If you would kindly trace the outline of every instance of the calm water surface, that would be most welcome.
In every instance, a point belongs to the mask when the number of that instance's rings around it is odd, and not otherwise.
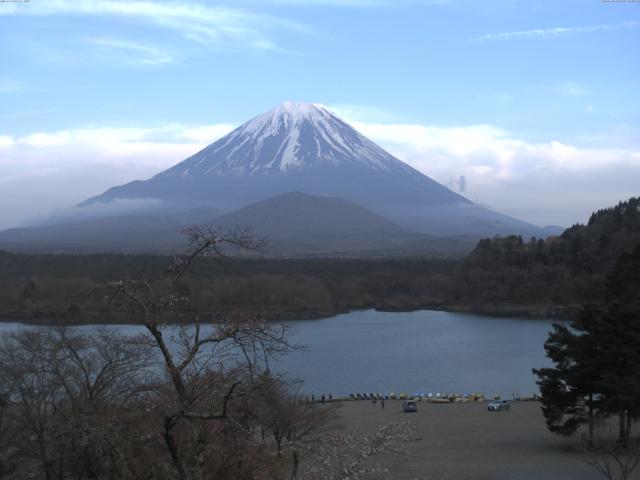
[[[482,392],[488,395],[500,394],[509,397],[515,392],[528,396],[537,390],[531,368],[550,365],[542,347],[553,321],[484,317],[475,315],[435,311],[395,312],[378,312],[370,310],[352,312],[325,319],[294,322],[294,341],[307,345],[307,350],[288,355],[275,363],[275,369],[305,381],[304,390],[309,393],[341,395],[353,392],[408,392],[459,393]],[[132,325],[110,326],[131,333],[143,331],[142,327]],[[0,323],[0,332],[25,327],[16,323]]]

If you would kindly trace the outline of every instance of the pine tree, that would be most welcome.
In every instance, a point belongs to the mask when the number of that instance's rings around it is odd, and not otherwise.
[[[598,378],[597,346],[593,343],[586,341],[585,332],[600,314],[596,307],[586,306],[576,321],[569,327],[559,324],[554,324],[554,328],[545,344],[546,354],[557,365],[553,368],[533,369],[537,376],[541,394],[542,409],[548,429],[552,432],[567,436],[571,435],[584,424],[589,426],[589,442],[593,440],[595,423],[602,415]]]
[[[554,362],[555,367],[534,370],[542,396],[543,412],[549,431],[570,436],[582,425],[589,424],[590,441],[593,439],[593,427],[596,419],[612,416],[619,416],[619,441],[623,444],[629,441],[632,421],[640,419],[640,244],[632,253],[620,256],[608,279],[606,301],[602,306],[585,306],[580,314],[570,327],[556,324],[545,344],[546,355]]]
[[[600,354],[602,361],[606,366],[602,373],[603,406],[612,414],[619,416],[619,440],[625,444],[630,438],[632,420],[640,420],[640,244],[632,253],[623,255],[618,260],[611,274],[608,278],[605,308],[605,313],[594,334],[598,335],[602,345]]]

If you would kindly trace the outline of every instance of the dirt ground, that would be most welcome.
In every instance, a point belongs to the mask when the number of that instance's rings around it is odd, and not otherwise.
[[[392,471],[389,477],[393,479],[474,480],[596,480],[605,478],[582,461],[580,454],[573,450],[576,442],[547,432],[538,402],[516,402],[508,412],[487,412],[487,402],[441,404],[418,402],[418,413],[402,413],[401,408],[402,401],[385,401],[385,409],[381,410],[379,402],[375,407],[368,401],[343,402],[340,411],[346,430],[355,433],[372,432],[378,425],[396,422],[411,421],[415,428],[415,441],[407,442],[403,447],[409,455],[386,457],[380,457],[379,463]],[[633,478],[640,478],[640,469]]]

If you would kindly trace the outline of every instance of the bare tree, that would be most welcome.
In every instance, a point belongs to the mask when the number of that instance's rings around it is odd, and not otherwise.
[[[280,378],[266,377],[262,379],[261,393],[263,412],[263,428],[270,432],[275,443],[277,456],[282,459],[284,449],[290,454],[291,464],[290,479],[298,478],[298,473],[301,461],[314,446],[320,443],[324,435],[338,430],[341,426],[338,420],[339,404],[335,403],[322,404],[308,402],[300,392],[301,382],[290,381]]]
[[[198,311],[194,308],[181,281],[197,258],[204,256],[222,257],[229,248],[252,250],[261,248],[264,242],[253,238],[247,230],[237,229],[230,232],[221,232],[210,226],[197,226],[188,229],[189,249],[185,255],[178,258],[166,274],[160,290],[154,290],[149,280],[128,280],[110,284],[109,302],[124,300],[130,304],[160,352],[169,383],[162,393],[164,399],[156,410],[162,417],[162,435],[177,477],[181,480],[194,480],[204,478],[206,472],[233,471],[237,479],[251,470],[246,460],[247,446],[255,441],[251,419],[257,414],[254,410],[255,402],[248,401],[255,393],[253,383],[259,372],[268,371],[271,357],[291,351],[295,347],[288,343],[288,327],[271,325],[257,317],[232,316],[216,323],[204,324]],[[224,448],[235,442],[234,448]],[[220,442],[224,436],[229,442]]]
[[[597,471],[608,480],[629,480],[633,478],[632,474],[640,464],[640,441],[632,439],[623,444],[616,440],[602,440],[598,442],[583,442],[580,446],[580,450],[583,460]]]
[[[300,396],[295,396],[288,401],[290,410],[289,421],[284,431],[288,444],[291,455],[292,462],[290,479],[297,479],[302,457],[317,443],[321,444],[322,436],[337,430],[338,426],[335,405],[321,405],[310,403],[303,403],[299,402]]]
[[[44,336],[39,331],[33,330],[10,335],[4,338],[0,348],[0,384],[7,403],[11,409],[14,435],[19,435],[17,444],[23,446],[19,455],[25,458],[24,473],[42,471],[46,480],[54,478],[54,460],[50,447],[54,440],[54,413],[63,395],[59,381],[51,371],[41,353],[46,348]],[[24,448],[24,443],[31,443],[30,448]]]
[[[13,453],[20,464],[15,478],[43,478],[48,479],[77,478],[99,478],[102,473],[125,478],[126,464],[117,454],[123,442],[119,424],[112,421],[114,416],[138,403],[146,390],[152,353],[148,348],[143,348],[132,338],[104,330],[98,331],[93,335],[84,335],[64,329],[39,328],[6,334],[0,344],[0,389],[3,399],[3,421],[7,422],[7,433],[12,435]]]
[[[15,472],[17,465],[16,456],[17,450],[13,436],[12,420],[10,416],[9,407],[8,391],[4,391],[6,385],[0,384],[0,479],[8,477]]]

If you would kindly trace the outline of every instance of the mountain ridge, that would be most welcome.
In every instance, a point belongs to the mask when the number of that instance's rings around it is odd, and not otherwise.
[[[471,250],[474,242],[461,238],[438,238],[406,231],[391,221],[355,203],[338,198],[313,196],[299,192],[288,192],[249,205],[232,212],[212,217],[213,211],[204,207],[178,213],[161,215],[124,215],[28,228],[10,229],[0,233],[0,249],[25,252],[88,253],[110,252],[127,253],[176,253],[187,247],[186,237],[179,232],[195,223],[209,223],[222,231],[250,227],[252,235],[268,240],[267,248],[259,255],[270,257],[318,256],[323,257],[366,257],[420,255],[459,256]]]

